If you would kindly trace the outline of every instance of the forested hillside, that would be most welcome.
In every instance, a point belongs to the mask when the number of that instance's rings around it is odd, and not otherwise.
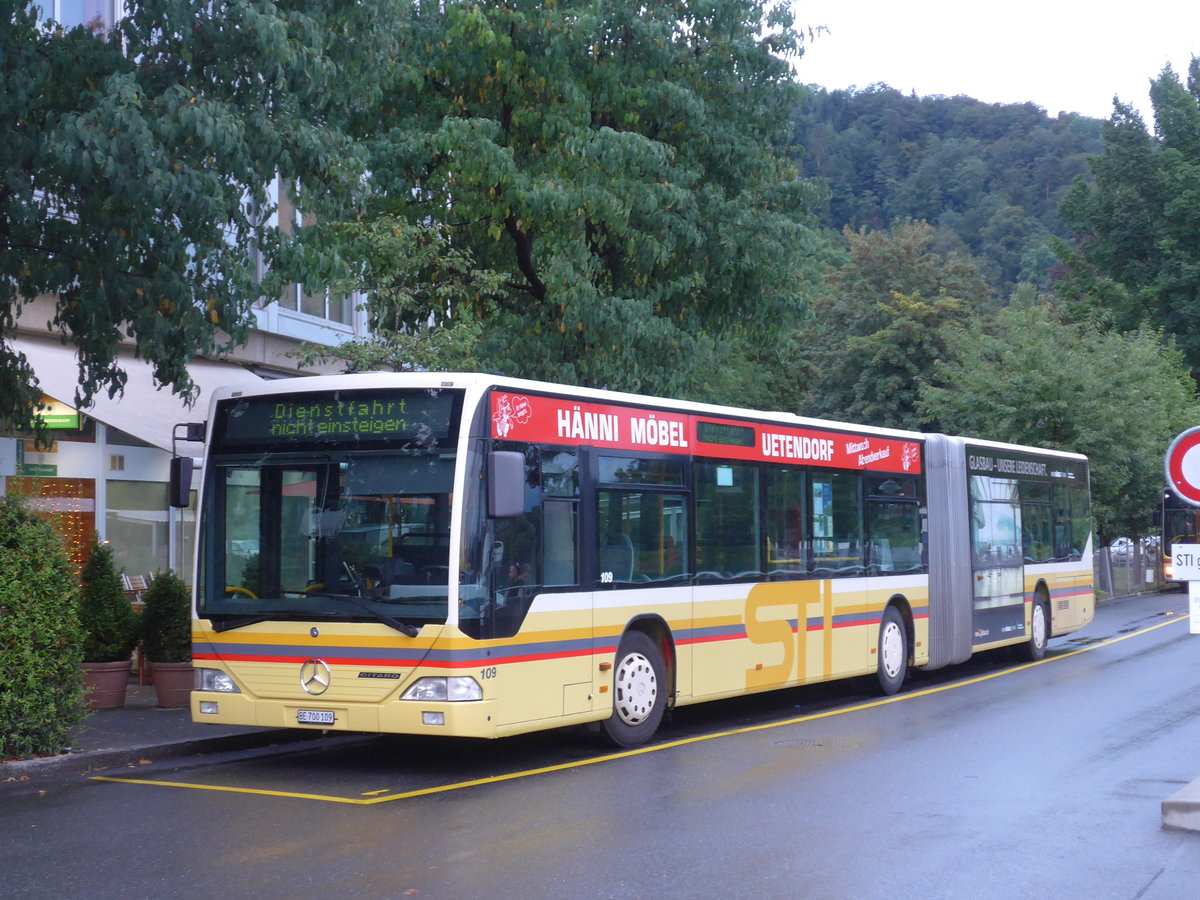
[[[1063,113],[1053,119],[1033,103],[1017,105],[988,104],[968,97],[915,97],[882,85],[856,91],[814,89],[795,115],[795,153],[804,175],[826,181],[830,199],[820,212],[824,226],[881,229],[908,218],[928,221],[936,230],[932,247],[942,253],[958,249],[977,256],[986,279],[999,298],[1007,299],[1016,283],[1026,281],[1046,288],[1055,258],[1049,246],[1051,236],[1068,234],[1057,212],[1076,174],[1091,180],[1086,157],[1102,152],[1101,120]]]

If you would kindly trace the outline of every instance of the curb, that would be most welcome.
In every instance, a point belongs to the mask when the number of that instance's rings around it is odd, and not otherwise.
[[[1162,827],[1167,828],[1196,831],[1200,831],[1200,778],[1193,781],[1162,802],[1161,807]]]
[[[314,743],[327,737],[326,733],[287,729],[272,729],[242,734],[161,742],[154,744],[63,754],[58,756],[0,762],[0,787],[6,782],[21,781],[48,776],[79,775],[118,767],[139,766],[145,760],[157,763],[189,756],[206,756],[210,754],[244,751],[301,743]]]

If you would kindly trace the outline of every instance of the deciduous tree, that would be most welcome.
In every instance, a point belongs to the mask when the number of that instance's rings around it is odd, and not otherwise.
[[[5,137],[0,143],[0,420],[26,423],[38,395],[25,360],[6,342],[24,305],[43,294],[57,298],[50,324],[80,351],[80,404],[99,390],[120,391],[125,378],[116,350],[123,333],[131,336],[159,382],[187,395],[191,387],[185,366],[195,351],[211,351],[244,336],[250,306],[257,298],[255,249],[271,260],[287,236],[268,225],[268,185],[277,174],[299,186],[295,198],[302,210],[334,212],[360,187],[363,159],[341,127],[349,113],[377,102],[380,73],[392,56],[397,0],[331,0],[325,3],[249,0],[128,0],[124,18],[109,32],[81,27],[66,31],[36,17],[45,4],[0,0],[0,115]]]
[[[1068,323],[1047,304],[1012,305],[994,318],[976,318],[968,327],[952,326],[946,333],[947,354],[920,389],[919,412],[926,421],[938,421],[944,430],[966,435],[1084,453],[1090,457],[1093,506],[1099,534],[1109,536],[1146,533],[1161,489],[1164,453],[1172,437],[1195,422],[1199,409],[1195,388],[1181,354],[1156,330],[1146,326],[1130,332],[1107,331],[1087,323]]]
[[[308,274],[334,292],[355,292],[363,294],[371,334],[334,346],[306,345],[295,355],[304,364],[342,360],[350,371],[387,370],[472,370],[481,366],[475,352],[482,336],[482,324],[505,289],[506,275],[478,268],[467,250],[450,244],[444,226],[413,225],[394,215],[384,214],[367,220],[313,225],[307,242],[339,252],[325,269],[318,264],[328,256],[324,253],[309,254]]]
[[[592,385],[702,395],[730,340],[767,341],[794,322],[817,269],[810,259],[820,241],[808,223],[817,192],[783,157],[796,90],[786,57],[800,47],[785,5],[759,0],[676,0],[629,5],[587,0],[508,0],[495,4],[415,2],[382,103],[382,122],[372,114],[361,121],[371,141],[373,180],[387,206],[413,222],[443,225],[452,246],[467,250],[480,269],[508,273],[506,287],[482,313],[478,356],[489,366],[509,373]]]
[[[909,221],[885,231],[845,231],[850,257],[826,278],[826,291],[812,303],[812,316],[798,339],[812,370],[812,378],[797,404],[801,413],[877,424],[917,428],[914,406],[917,383],[939,357],[940,326],[948,321],[961,320],[988,304],[991,295],[974,263],[954,253],[945,257],[929,249],[935,230],[927,223]]]
[[[1062,295],[1086,300],[1085,308],[1103,308],[1118,327],[1131,328],[1144,320],[1174,336],[1194,373],[1200,368],[1200,59],[1191,60],[1186,87],[1169,65],[1152,84],[1151,94],[1156,126],[1152,136],[1139,114],[1129,106],[1117,103],[1111,120],[1104,125],[1105,151],[1091,160],[1094,185],[1077,182],[1060,209],[1064,219],[1076,233],[1076,243],[1060,250],[1072,273],[1057,288]]]

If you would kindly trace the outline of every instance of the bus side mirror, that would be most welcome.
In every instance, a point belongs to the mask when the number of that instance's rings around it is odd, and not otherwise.
[[[193,461],[191,457],[171,457],[170,464],[169,502],[173,508],[187,508],[190,504],[190,497],[192,481]]]
[[[522,515],[524,511],[525,460],[523,453],[512,451],[495,451],[488,454],[488,508],[489,516],[496,518],[509,518]]]

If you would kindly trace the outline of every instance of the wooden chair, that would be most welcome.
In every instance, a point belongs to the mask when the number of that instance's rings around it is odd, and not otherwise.
[[[142,575],[126,575],[122,576],[124,583],[124,593],[136,610],[140,612],[144,605],[140,594],[147,589],[148,585],[147,577]]]

